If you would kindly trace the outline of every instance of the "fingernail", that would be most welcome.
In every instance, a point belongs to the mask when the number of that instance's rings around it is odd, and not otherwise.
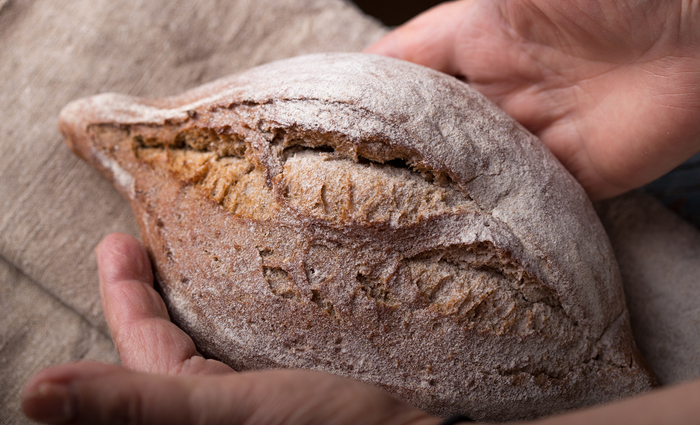
[[[24,395],[23,400],[23,409],[25,414],[30,418],[36,421],[49,424],[63,424],[67,423],[73,419],[75,411],[74,406],[74,401],[70,389],[66,386],[53,383],[43,383]]]

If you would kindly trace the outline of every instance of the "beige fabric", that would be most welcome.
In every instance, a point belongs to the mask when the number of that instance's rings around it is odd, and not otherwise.
[[[355,7],[338,0],[203,0],[183,2],[160,0],[0,0],[0,256],[5,259],[0,269],[0,423],[22,423],[18,402],[20,389],[31,375],[47,365],[81,359],[86,349],[99,343],[102,348],[93,358],[113,362],[118,360],[114,348],[104,348],[108,334],[100,308],[93,249],[102,237],[115,231],[139,234],[129,208],[113,188],[65,147],[55,125],[59,110],[72,99],[109,90],[141,96],[160,96],[175,94],[209,80],[279,58],[320,51],[357,51],[385,33],[377,22],[363,16]]]
[[[0,258],[0,318],[0,417],[5,424],[23,423],[18,404],[20,388],[34,372],[50,364],[86,358],[117,362],[116,354],[107,341],[108,332],[101,315],[93,248],[105,234],[116,231],[138,234],[128,205],[97,173],[73,156],[63,144],[56,128],[56,117],[62,106],[72,99],[110,90],[140,96],[161,96],[178,93],[206,81],[271,60],[318,51],[357,51],[386,32],[380,25],[341,0],[195,0],[188,2],[157,0],[0,0]],[[697,325],[698,285],[694,285],[700,275],[700,237],[695,229],[677,225],[678,218],[645,198],[612,202],[610,211],[619,211],[607,222],[622,262],[628,289],[645,288],[630,304],[633,317],[665,317],[664,329],[679,330],[671,338],[641,318],[634,326],[641,344],[667,383],[700,375],[696,367],[687,365],[697,351],[698,336],[688,330]],[[674,291],[653,291],[683,281],[683,309],[678,309]],[[687,355],[667,357],[659,348],[681,343]],[[653,223],[657,232],[645,233]]]
[[[60,300],[53,297],[8,263],[0,260],[0,327],[0,404],[0,424],[30,422],[19,413],[20,390],[31,376],[48,365],[80,360],[92,360],[113,363],[119,361],[109,336],[99,331],[82,317],[69,309]]]
[[[621,270],[634,336],[640,350],[657,374],[662,384],[676,383],[700,376],[700,232],[675,214],[648,196],[634,193],[598,205],[598,211],[612,241]]]

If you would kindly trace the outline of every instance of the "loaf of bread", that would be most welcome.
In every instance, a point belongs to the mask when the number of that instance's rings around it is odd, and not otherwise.
[[[603,402],[646,391],[655,386],[655,378],[638,353],[632,338],[619,275],[611,247],[584,191],[538,139],[462,81],[426,68],[393,59],[361,54],[321,54],[274,62],[200,87],[176,97],[150,100],[109,93],[73,102],[61,112],[60,128],[71,149],[109,178],[132,205],[162,293],[174,322],[191,335],[200,351],[237,369],[304,368],[355,378],[384,389],[415,406],[441,416],[461,412],[480,420],[524,419]]]

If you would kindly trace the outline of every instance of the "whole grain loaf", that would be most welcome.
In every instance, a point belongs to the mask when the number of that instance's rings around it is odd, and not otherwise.
[[[108,93],[70,103],[61,113],[60,128],[70,148],[109,178],[131,204],[153,263],[159,287],[174,321],[192,336],[199,350],[238,369],[307,368],[355,378],[385,389],[413,405],[441,415],[464,412],[479,420],[524,419],[620,398],[651,389],[655,381],[632,341],[619,274],[609,242],[584,191],[538,139],[462,81],[426,68],[385,57],[356,54],[321,54],[274,62],[200,87],[175,97],[151,100]]]

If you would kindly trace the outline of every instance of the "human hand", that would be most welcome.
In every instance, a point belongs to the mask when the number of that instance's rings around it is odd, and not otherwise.
[[[31,419],[52,424],[220,424],[332,424],[435,425],[439,420],[404,404],[382,391],[358,382],[322,373],[295,370],[237,373],[220,362],[205,359],[197,352],[191,339],[171,322],[162,300],[152,287],[153,278],[148,257],[138,241],[128,235],[112,234],[102,242],[97,251],[100,274],[100,288],[105,316],[124,367],[94,363],[78,363],[58,366],[42,371],[29,382],[23,393],[23,410]],[[620,402],[543,419],[544,425],[601,423],[641,425],[659,423],[693,424],[700,415],[700,379],[691,383]]]
[[[613,196],[656,179],[700,150],[700,5],[696,2],[679,0],[654,2],[577,0],[573,1],[549,1],[463,0],[437,6],[395,30],[368,48],[366,52],[386,55],[425,65],[450,74],[466,77],[471,86],[492,100],[540,138],[579,181],[593,200]]]
[[[58,366],[42,371],[30,381],[23,393],[23,411],[31,418],[40,422],[62,424],[224,424],[365,424],[434,425],[438,420],[397,400],[384,392],[356,381],[316,372],[287,370],[249,373],[237,373],[223,363],[203,358],[197,351],[191,339],[171,322],[162,299],[154,289],[150,262],[145,251],[138,241],[128,235],[114,234],[107,237],[98,247],[97,254],[100,276],[100,290],[105,316],[113,339],[121,358],[123,367],[94,363],[80,363]]]

